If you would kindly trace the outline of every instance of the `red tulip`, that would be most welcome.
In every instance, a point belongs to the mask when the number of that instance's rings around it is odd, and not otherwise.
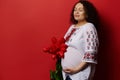
[[[52,43],[50,47],[46,48],[43,49],[44,52],[48,52],[48,53],[52,54],[52,58],[54,59],[57,58],[55,59],[59,58],[57,59],[61,58],[64,58],[64,54],[66,51],[67,46],[68,47],[65,43],[65,39],[64,38],[60,38],[58,41],[55,37],[52,37],[51,42],[52,40]]]
[[[47,48],[43,48],[44,53],[45,52],[48,52],[50,50]]]
[[[66,48],[62,47],[64,48],[61,48],[61,51],[66,52]]]
[[[64,38],[60,38],[59,41],[60,45],[62,43],[65,43],[65,39]]]
[[[56,55],[52,54],[52,59],[56,60],[54,59],[56,59]]]
[[[60,51],[57,53],[60,55],[57,55],[61,58],[64,58],[64,52]]]
[[[69,47],[64,43],[62,43],[60,47],[63,48],[64,47],[65,48]]]

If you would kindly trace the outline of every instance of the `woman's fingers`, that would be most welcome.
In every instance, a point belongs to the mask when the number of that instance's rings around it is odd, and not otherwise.
[[[67,68],[69,69],[64,69],[63,71],[70,74],[72,73],[72,69]]]

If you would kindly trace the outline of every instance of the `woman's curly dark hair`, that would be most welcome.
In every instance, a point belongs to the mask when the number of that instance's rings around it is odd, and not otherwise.
[[[74,18],[73,12],[74,12],[75,5],[79,3],[83,4],[85,11],[85,12],[87,16],[86,18],[87,22],[90,22],[94,24],[96,28],[98,26],[99,22],[98,12],[97,11],[93,4],[87,0],[81,0],[76,3],[75,4],[72,10],[71,15],[71,21],[73,24],[77,24],[77,22]]]

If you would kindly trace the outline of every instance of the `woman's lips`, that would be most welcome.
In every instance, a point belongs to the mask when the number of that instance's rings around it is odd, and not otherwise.
[[[75,17],[79,17],[81,15],[74,15]]]

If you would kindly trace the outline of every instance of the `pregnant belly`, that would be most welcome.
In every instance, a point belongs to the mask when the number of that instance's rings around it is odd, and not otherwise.
[[[72,68],[79,65],[81,62],[82,58],[82,54],[80,53],[81,52],[76,49],[71,47],[68,47],[67,49],[67,53],[66,51],[64,55],[66,56],[62,59],[61,64],[63,69],[70,68]]]

